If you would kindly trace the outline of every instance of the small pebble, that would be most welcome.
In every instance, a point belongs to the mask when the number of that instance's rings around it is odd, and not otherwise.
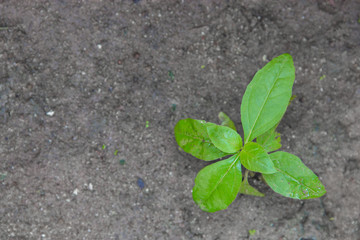
[[[73,193],[75,196],[78,195],[79,190],[76,188],[73,192]]]
[[[145,187],[145,185],[144,181],[140,178],[137,179],[137,184],[141,190]]]
[[[52,117],[53,116],[55,112],[51,110],[47,112],[46,115]]]
[[[93,187],[92,182],[91,184],[90,182],[88,187],[91,192],[93,189]]]
[[[140,53],[139,52],[135,52],[134,51],[133,56],[135,59],[139,59],[140,57]]]

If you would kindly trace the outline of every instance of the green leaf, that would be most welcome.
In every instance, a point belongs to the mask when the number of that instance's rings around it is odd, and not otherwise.
[[[217,148],[224,152],[229,153],[234,153],[240,150],[242,146],[242,139],[240,135],[235,131],[229,127],[217,125],[212,123],[207,123],[206,125],[208,134],[211,140],[211,141],[215,146]]]
[[[244,167],[251,171],[263,173],[275,173],[276,169],[274,168],[274,164],[270,158],[270,157],[262,146],[257,143],[253,142],[248,142],[244,147],[240,154],[241,163],[245,166]]]
[[[265,150],[267,152],[271,152],[280,149],[282,145],[281,144],[281,138],[279,133],[275,131],[278,125],[277,123],[276,125],[266,132],[258,137],[257,136],[256,142],[262,146]]]
[[[241,119],[244,131],[244,135],[245,143],[249,142],[267,131],[280,121],[285,112],[291,98],[292,88],[295,77],[295,69],[291,55],[287,54],[283,54],[271,61],[255,74],[253,79],[248,86],[242,99],[241,112]]]
[[[239,193],[247,195],[257,196],[260,197],[264,197],[265,195],[257,190],[257,189],[253,187],[246,181],[247,182],[243,182],[241,185]]]
[[[184,119],[179,121],[176,125],[174,131],[176,140],[179,146],[186,152],[200,159],[208,161],[217,159],[222,157],[228,155],[228,154],[221,151],[217,148],[214,145],[211,141],[208,135],[206,128],[206,122],[201,120],[197,120],[188,118],[189,119]]]
[[[204,168],[199,172],[195,180],[195,185],[192,192],[193,198],[197,205],[203,210],[209,212],[213,212],[225,209],[234,201],[239,191],[242,179],[241,166],[239,159],[239,154],[236,154],[225,160],[219,161]]]
[[[308,168],[304,165],[298,157],[289,153],[280,151],[270,154],[270,156],[278,172],[273,174],[263,174],[263,176],[268,185],[276,192],[286,197],[297,199],[306,199],[317,198],[323,196],[326,192],[325,188],[316,175]]]
[[[251,186],[248,182],[247,176],[248,172],[246,172],[245,175],[243,182],[242,181],[241,186],[239,192],[239,193],[249,195],[263,197],[266,195],[260,192],[255,188]]]
[[[252,236],[256,234],[256,230],[255,229],[251,229],[250,231],[249,229],[249,236]]]
[[[225,113],[221,112],[218,115],[219,120],[220,118],[221,124],[222,126],[226,126],[229,127],[234,130],[237,131],[236,127],[234,123]]]

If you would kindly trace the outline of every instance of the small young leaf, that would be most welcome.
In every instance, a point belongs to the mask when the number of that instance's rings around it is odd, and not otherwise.
[[[257,136],[256,142],[262,146],[265,150],[267,152],[271,152],[280,149],[282,145],[281,144],[281,139],[280,134],[276,132],[276,128],[278,124],[276,125],[266,132],[258,137]]]
[[[236,131],[237,131],[236,127],[234,123],[225,113],[221,112],[218,115],[219,120],[221,121],[221,125],[224,126],[230,127],[232,129]]]
[[[208,134],[210,138],[212,143],[219,149],[224,152],[229,153],[234,153],[240,150],[242,146],[242,139],[240,135],[235,131],[229,127],[217,125],[212,123],[207,123],[206,125]]]
[[[256,234],[256,230],[255,229],[251,229],[250,231],[249,229],[249,236],[252,236]]]
[[[195,179],[195,185],[192,192],[193,198],[197,205],[204,211],[213,212],[225,209],[234,201],[239,191],[242,179],[241,166],[239,159],[239,154],[236,154],[225,160],[219,161],[204,168],[199,172]]]
[[[208,161],[217,159],[222,157],[228,155],[228,154],[221,151],[217,148],[214,145],[211,141],[208,135],[206,128],[206,122],[201,120],[197,120],[188,118],[189,119],[184,119],[179,121],[176,125],[174,131],[176,140],[179,146],[186,152],[200,159]]]
[[[286,197],[297,199],[306,199],[317,198],[323,196],[326,192],[325,188],[316,175],[308,168],[304,165],[298,157],[289,153],[280,151],[270,154],[270,156],[278,172],[271,174],[263,174],[263,176],[268,185],[276,192]]]
[[[256,73],[253,79],[248,86],[242,99],[241,112],[241,118],[244,131],[244,140],[245,144],[264,133],[280,121],[285,112],[291,97],[293,83],[295,78],[295,69],[291,55],[287,54],[283,54],[275,58],[267,64],[260,70]]]
[[[265,195],[257,190],[257,189],[253,187],[249,184],[247,179],[245,180],[241,183],[241,185],[239,193],[249,195],[255,196],[264,197]]]
[[[244,167],[251,171],[263,173],[275,173],[276,171],[274,164],[265,150],[262,146],[257,143],[253,142],[248,142],[244,147],[240,154],[241,163],[245,166]]]

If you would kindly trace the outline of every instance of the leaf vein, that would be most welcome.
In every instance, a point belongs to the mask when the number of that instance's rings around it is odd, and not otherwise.
[[[291,179],[298,183],[298,184],[306,187],[313,191],[315,193],[316,193],[318,192],[311,187],[306,185],[307,184],[302,183],[299,181],[294,177],[286,172],[281,170],[281,169],[275,167],[276,169],[277,170],[283,174],[290,177]]]

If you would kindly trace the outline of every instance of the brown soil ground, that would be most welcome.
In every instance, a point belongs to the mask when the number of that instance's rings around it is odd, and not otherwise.
[[[129,1],[110,0],[106,1],[38,1],[0,1],[0,240],[51,239],[57,240],[74,239],[210,239],[227,240],[238,239],[360,240],[360,2],[356,0],[208,1]],[[263,198],[240,195],[228,209],[212,214],[201,211],[192,200],[191,192],[197,172],[209,163],[194,158],[180,151],[174,139],[173,128],[178,120],[188,117],[216,122],[218,112],[225,111],[241,130],[240,106],[243,93],[256,71],[265,65],[267,61],[285,52],[293,56],[297,74],[293,92],[297,97],[290,106],[278,129],[282,134],[283,149],[299,156],[319,177],[326,187],[328,193],[320,199],[301,201],[281,197],[256,178],[250,182],[267,195]],[[253,236],[248,233],[251,229],[257,230]]]

